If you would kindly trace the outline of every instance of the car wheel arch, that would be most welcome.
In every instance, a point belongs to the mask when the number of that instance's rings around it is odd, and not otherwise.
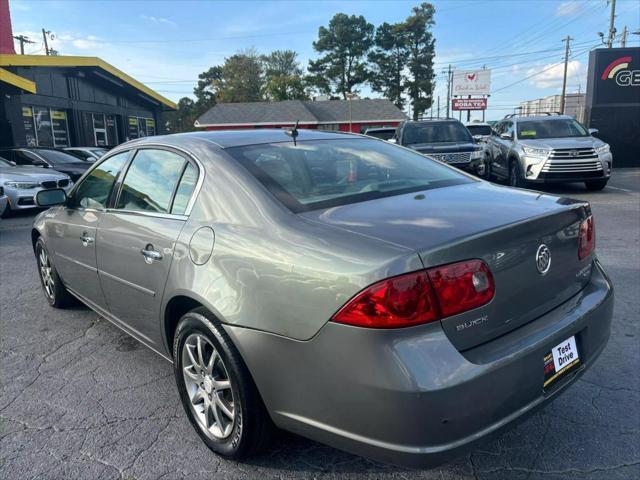
[[[32,247],[34,252],[35,252],[37,239],[42,236],[41,232],[36,228],[32,228],[31,233]]]

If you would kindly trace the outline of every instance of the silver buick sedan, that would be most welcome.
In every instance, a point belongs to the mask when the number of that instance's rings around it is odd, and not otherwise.
[[[62,189],[38,193],[38,205],[53,207],[37,216],[32,231],[33,246],[46,299],[56,308],[78,299],[174,364],[178,392],[190,422],[209,448],[225,457],[242,458],[264,446],[274,425],[372,459],[408,466],[430,466],[444,461],[549,403],[590,367],[608,342],[613,306],[613,288],[595,254],[595,224],[588,203],[535,192],[492,185],[407,149],[362,135],[290,130],[208,132],[144,138],[121,145],[96,162],[67,196]]]

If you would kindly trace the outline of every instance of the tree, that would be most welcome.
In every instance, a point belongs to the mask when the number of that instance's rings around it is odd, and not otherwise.
[[[165,117],[168,131],[172,133],[176,133],[192,131],[194,130],[194,123],[198,115],[196,111],[196,102],[192,99],[188,97],[183,97],[178,102],[176,111],[167,113]]]
[[[371,64],[371,73],[370,80],[372,89],[383,94],[399,108],[403,108],[405,102],[402,96],[406,88],[403,71],[407,63],[410,54],[407,41],[407,31],[405,23],[390,24],[385,22],[377,28],[375,36],[375,47],[368,57]]]
[[[276,50],[262,57],[265,78],[264,87],[264,94],[267,99],[273,101],[293,100],[297,99],[302,100],[308,99],[302,74],[302,70],[297,59],[297,52],[290,50]]]
[[[244,102],[255,102],[263,100],[262,94],[264,83],[263,70],[261,60],[254,50],[246,50],[233,55],[225,60],[221,73],[221,78],[214,82],[216,93],[216,100],[219,102],[229,103]]]
[[[322,92],[328,94],[334,92],[346,99],[348,93],[357,93],[358,91],[355,87],[365,82],[368,78],[369,73],[366,61],[366,56],[373,43],[374,26],[366,21],[363,16],[349,16],[339,12],[331,20],[328,28],[320,27],[317,41],[313,42],[314,49],[319,53],[326,54],[314,61],[309,61],[310,82]]]
[[[193,108],[199,114],[203,113],[215,105],[217,95],[216,86],[222,78],[222,67],[218,66],[213,66],[208,70],[200,74],[199,73],[197,86],[194,89],[194,94],[196,98],[196,102]]]
[[[430,108],[432,101],[432,96],[435,85],[434,80],[433,60],[435,53],[435,41],[431,32],[431,27],[435,24],[434,17],[435,10],[433,4],[423,3],[413,9],[413,14],[406,19],[405,23],[407,45],[409,56],[407,64],[408,76],[406,83],[407,90],[413,109],[413,119],[417,120],[423,112]]]

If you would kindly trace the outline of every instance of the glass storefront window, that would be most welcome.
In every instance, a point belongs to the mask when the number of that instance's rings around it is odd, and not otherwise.
[[[67,111],[34,106],[27,106],[22,108],[23,125],[25,132],[25,140],[26,146],[61,147],[66,147],[70,145],[69,138],[69,128],[67,118]]]
[[[33,107],[33,113],[35,124],[37,142],[38,146],[53,147],[54,145],[51,118],[49,109],[40,107]]]

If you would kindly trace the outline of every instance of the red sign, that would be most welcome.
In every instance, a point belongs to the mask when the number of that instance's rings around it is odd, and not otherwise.
[[[473,98],[469,99],[461,98],[457,98],[452,100],[452,110],[456,111],[465,110],[486,110],[487,106],[487,98]]]

